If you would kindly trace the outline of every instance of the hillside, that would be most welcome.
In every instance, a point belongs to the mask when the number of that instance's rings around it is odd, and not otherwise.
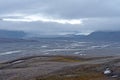
[[[14,31],[4,30],[0,30],[0,38],[22,38],[26,36],[26,33],[22,31]]]
[[[94,32],[87,36],[86,35],[86,39],[100,41],[120,41],[120,31],[113,32],[113,31],[106,32],[102,31],[98,31],[100,32]]]

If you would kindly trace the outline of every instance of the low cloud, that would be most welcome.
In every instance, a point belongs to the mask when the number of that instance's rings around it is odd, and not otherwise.
[[[47,18],[38,16],[31,15],[33,16],[25,16],[21,18],[8,18],[10,17],[6,18],[2,18],[3,21],[7,21],[18,22],[33,22],[37,21],[46,22],[50,22],[64,24],[74,24],[72,25],[77,24],[82,24],[82,20],[78,19],[59,19],[49,18],[45,17]],[[21,15],[17,15],[16,17],[19,16]],[[13,17],[15,17],[15,16],[16,15],[12,16]]]

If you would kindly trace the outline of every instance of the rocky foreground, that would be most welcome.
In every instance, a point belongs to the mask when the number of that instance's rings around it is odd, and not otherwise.
[[[120,75],[120,57],[118,56],[100,57],[89,57],[71,56],[34,56],[30,57],[27,57],[14,60],[2,63],[0,63],[0,80],[120,80],[119,73]],[[104,69],[107,65],[108,66],[112,69],[114,73],[118,75],[118,77],[105,76],[103,73]]]

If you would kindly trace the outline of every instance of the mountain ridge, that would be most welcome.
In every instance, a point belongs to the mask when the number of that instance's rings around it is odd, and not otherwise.
[[[25,32],[21,31],[16,31],[4,30],[0,30],[0,38],[16,38],[20,39],[25,37],[27,34]]]
[[[90,41],[120,41],[120,31],[97,31],[93,32],[88,35],[74,35],[76,34],[68,35],[53,37],[27,37],[28,34],[22,31],[14,31],[4,30],[0,30],[0,41],[13,41],[11,40],[16,41],[20,41],[24,39],[31,40],[47,39],[53,39],[54,41],[54,39],[58,40],[63,39],[72,39],[70,40],[74,39],[72,40],[76,39],[74,40]]]

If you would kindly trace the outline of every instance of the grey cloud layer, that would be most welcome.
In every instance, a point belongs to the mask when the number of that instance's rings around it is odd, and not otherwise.
[[[23,12],[30,13],[42,13],[50,15],[57,15],[64,18],[64,17],[69,18],[78,18],[85,17],[83,18],[94,17],[109,17],[120,16],[120,8],[119,3],[120,5],[120,0],[113,0],[115,1],[111,0],[63,0],[65,1],[61,0],[23,0],[25,1],[17,0],[3,0],[5,1],[0,1],[0,8],[1,12],[0,13],[4,13],[8,14],[9,13],[20,12],[25,13]]]
[[[58,34],[64,32],[90,32],[98,30],[120,30],[120,4],[120,0],[2,0],[0,2],[0,17],[2,18],[6,16],[4,15],[8,15],[13,13],[20,14],[32,15],[41,14],[45,16],[56,18],[65,19],[84,19],[82,25],[76,25],[64,24],[45,22],[47,23],[39,22],[10,22],[0,21],[0,29],[19,30],[23,30],[29,32],[37,32],[41,34],[52,34],[50,35]],[[11,17],[13,16],[12,14]]]

